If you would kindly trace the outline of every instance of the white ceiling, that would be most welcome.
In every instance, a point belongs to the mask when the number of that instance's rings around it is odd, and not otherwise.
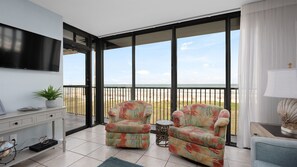
[[[143,28],[190,18],[221,13],[228,11],[234,11],[239,10],[242,4],[253,2],[259,0],[31,0],[32,2],[52,11],[62,16],[64,21],[69,24],[80,29],[97,36],[103,36]]]

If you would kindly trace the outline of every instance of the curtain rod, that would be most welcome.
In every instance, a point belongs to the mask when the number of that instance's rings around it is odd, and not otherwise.
[[[216,16],[229,13],[240,11],[240,8],[235,8],[237,9],[233,9],[219,12],[203,15],[192,17],[184,19],[169,22],[158,24],[157,24],[150,26],[128,30],[118,32],[114,33],[112,33],[104,35],[98,36],[98,38],[102,38],[117,35],[127,33],[135,32],[137,31],[149,29],[159,27],[173,24],[185,22],[194,20],[199,19],[210,17]]]

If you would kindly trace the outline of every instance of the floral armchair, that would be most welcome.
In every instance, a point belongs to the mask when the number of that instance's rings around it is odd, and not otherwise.
[[[106,132],[106,145],[111,146],[121,147],[138,148],[148,148],[150,141],[150,120],[152,111],[152,107],[150,104],[140,101],[127,101],[117,105],[108,112],[109,118],[109,123],[105,126]]]
[[[225,140],[226,130],[229,120],[230,115],[229,111],[216,106],[212,106],[203,104],[196,104],[192,105],[186,106],[180,111],[173,112],[172,117],[175,126],[170,127],[168,132],[169,134],[169,151],[182,156],[209,166],[213,166],[218,167],[223,166],[224,162],[224,154]]]

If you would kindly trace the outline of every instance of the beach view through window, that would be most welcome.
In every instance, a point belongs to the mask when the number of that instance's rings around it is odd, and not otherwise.
[[[216,105],[224,107],[224,97],[226,85],[226,27],[225,20],[207,23],[182,27],[176,29],[177,73],[177,109],[181,109],[183,106],[198,103]],[[171,78],[172,30],[165,30],[135,36],[135,100],[140,100],[145,101],[153,105],[154,111],[151,121],[154,125],[157,120],[164,119],[171,120]],[[124,101],[131,100],[133,56],[132,36],[126,37],[107,40],[104,44],[104,98],[104,114],[107,119],[107,113],[109,109],[115,105]],[[236,136],[237,130],[238,102],[238,55],[240,31],[239,28],[239,18],[231,19],[230,49],[231,55],[231,134]],[[82,60],[74,58],[68,60],[66,56],[64,63],[64,85],[83,85],[85,81],[83,72],[85,68]],[[73,76],[73,69],[80,72]],[[93,86],[95,86],[95,75],[93,75]]]

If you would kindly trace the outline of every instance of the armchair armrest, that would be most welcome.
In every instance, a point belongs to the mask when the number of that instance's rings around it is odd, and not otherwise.
[[[184,113],[181,111],[177,111],[179,110],[175,111],[172,113],[172,119],[174,123],[174,126],[177,127],[184,126],[185,124]]]
[[[143,123],[146,124],[150,124],[150,122],[152,111],[153,109],[151,105],[146,105],[144,113]]]
[[[114,123],[118,121],[119,119],[119,112],[117,107],[114,107],[113,109],[112,107],[108,113],[109,119],[109,123]]]
[[[228,125],[229,123],[230,114],[228,110],[224,109],[220,111],[217,121],[216,121],[214,126],[217,127],[223,127]]]
[[[288,139],[276,138],[272,138],[253,136],[251,139],[251,160],[252,166],[257,166],[255,165],[261,166],[261,164],[268,164],[268,166],[297,166],[297,154],[296,156],[297,148],[297,141]]]
[[[214,126],[215,134],[216,136],[225,137],[225,134],[226,128],[229,123],[230,114],[228,110],[224,109],[220,111],[218,118],[215,123]]]

